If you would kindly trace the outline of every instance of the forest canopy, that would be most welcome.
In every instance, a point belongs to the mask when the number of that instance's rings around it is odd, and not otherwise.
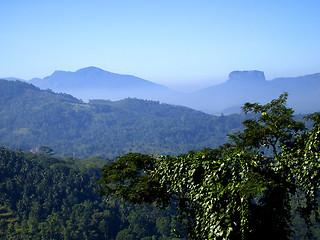
[[[186,239],[181,230],[179,239],[173,231],[181,228],[180,223],[175,218],[175,212],[173,207],[169,207],[164,212],[150,205],[136,205],[113,198],[104,200],[95,192],[96,188],[95,184],[99,179],[101,166],[109,161],[101,158],[77,159],[69,157],[63,159],[52,156],[50,150],[43,153],[25,153],[21,151],[15,151],[1,147],[0,149],[0,239],[15,239],[38,240],[42,239],[71,240],[108,239],[112,240],[131,239],[150,239],[163,240]]]

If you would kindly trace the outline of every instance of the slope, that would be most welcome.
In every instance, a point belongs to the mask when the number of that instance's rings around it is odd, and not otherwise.
[[[192,149],[200,149],[204,147],[215,147],[227,141],[226,133],[237,130],[241,125],[243,116],[239,115],[217,117],[184,107],[162,104],[158,102],[134,99],[127,99],[114,102],[103,100],[95,100],[85,103],[69,95],[55,93],[49,90],[42,90],[24,82],[0,80],[0,145],[16,149],[20,148],[27,151],[38,146],[50,146],[58,155],[80,157],[101,156],[111,158],[131,151],[136,152],[166,154],[178,154],[186,152]]]

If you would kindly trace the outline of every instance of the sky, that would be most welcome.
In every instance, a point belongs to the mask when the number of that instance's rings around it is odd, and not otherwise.
[[[190,91],[227,81],[229,72],[236,70],[263,70],[268,80],[278,77],[292,77],[320,72],[320,0],[223,0],[67,0],[0,0],[0,77],[15,77],[27,80],[36,77],[42,78],[52,74],[55,70],[74,71],[84,67],[93,66],[112,72],[133,75],[182,91]]]

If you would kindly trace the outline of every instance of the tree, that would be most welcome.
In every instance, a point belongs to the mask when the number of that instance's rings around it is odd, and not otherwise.
[[[153,157],[148,155],[131,153],[118,157],[118,160],[107,165],[102,170],[102,175],[99,183],[102,187],[99,192],[104,196],[114,195],[136,203],[156,203],[161,207],[169,206],[171,199],[177,202],[180,219],[185,225],[191,239],[289,239],[293,234],[291,226],[292,198],[297,195],[305,197],[305,201],[298,203],[296,210],[301,213],[310,228],[312,213],[319,222],[318,209],[318,194],[320,174],[319,154],[320,146],[320,113],[308,115],[307,119],[313,121],[313,127],[308,130],[303,122],[294,121],[294,111],[286,106],[288,94],[284,93],[278,98],[265,105],[246,103],[243,108],[244,113],[253,113],[254,117],[243,122],[244,131],[229,135],[230,142],[216,149],[204,149],[200,151],[191,151],[187,154],[176,156]]]
[[[41,146],[37,148],[37,151],[42,154],[46,155],[51,156],[55,154],[54,150],[48,146]]]

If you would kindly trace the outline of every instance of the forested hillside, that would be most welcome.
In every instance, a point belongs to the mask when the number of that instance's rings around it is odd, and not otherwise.
[[[100,177],[99,165],[103,165],[106,161],[100,158],[84,160],[70,158],[60,159],[43,154],[24,153],[20,151],[16,152],[0,147],[0,239],[58,239],[73,239],[77,240],[98,239],[168,239],[178,239],[174,233],[175,229],[181,229],[180,225],[174,217],[173,207],[161,212],[151,205],[134,205],[110,198],[105,201],[95,192],[95,183]]]
[[[86,158],[93,156],[101,156],[111,158],[131,151],[152,154],[179,154],[187,152],[191,149],[201,149],[205,147],[217,147],[227,141],[226,134],[240,129],[244,115],[216,116],[210,115],[184,107],[162,104],[158,102],[134,99],[129,99],[113,102],[105,100],[95,100],[85,103],[69,95],[55,93],[49,90],[41,90],[30,84],[17,81],[0,80],[0,145],[7,147],[28,151],[38,146],[49,146],[54,149],[58,156],[70,156]]]

